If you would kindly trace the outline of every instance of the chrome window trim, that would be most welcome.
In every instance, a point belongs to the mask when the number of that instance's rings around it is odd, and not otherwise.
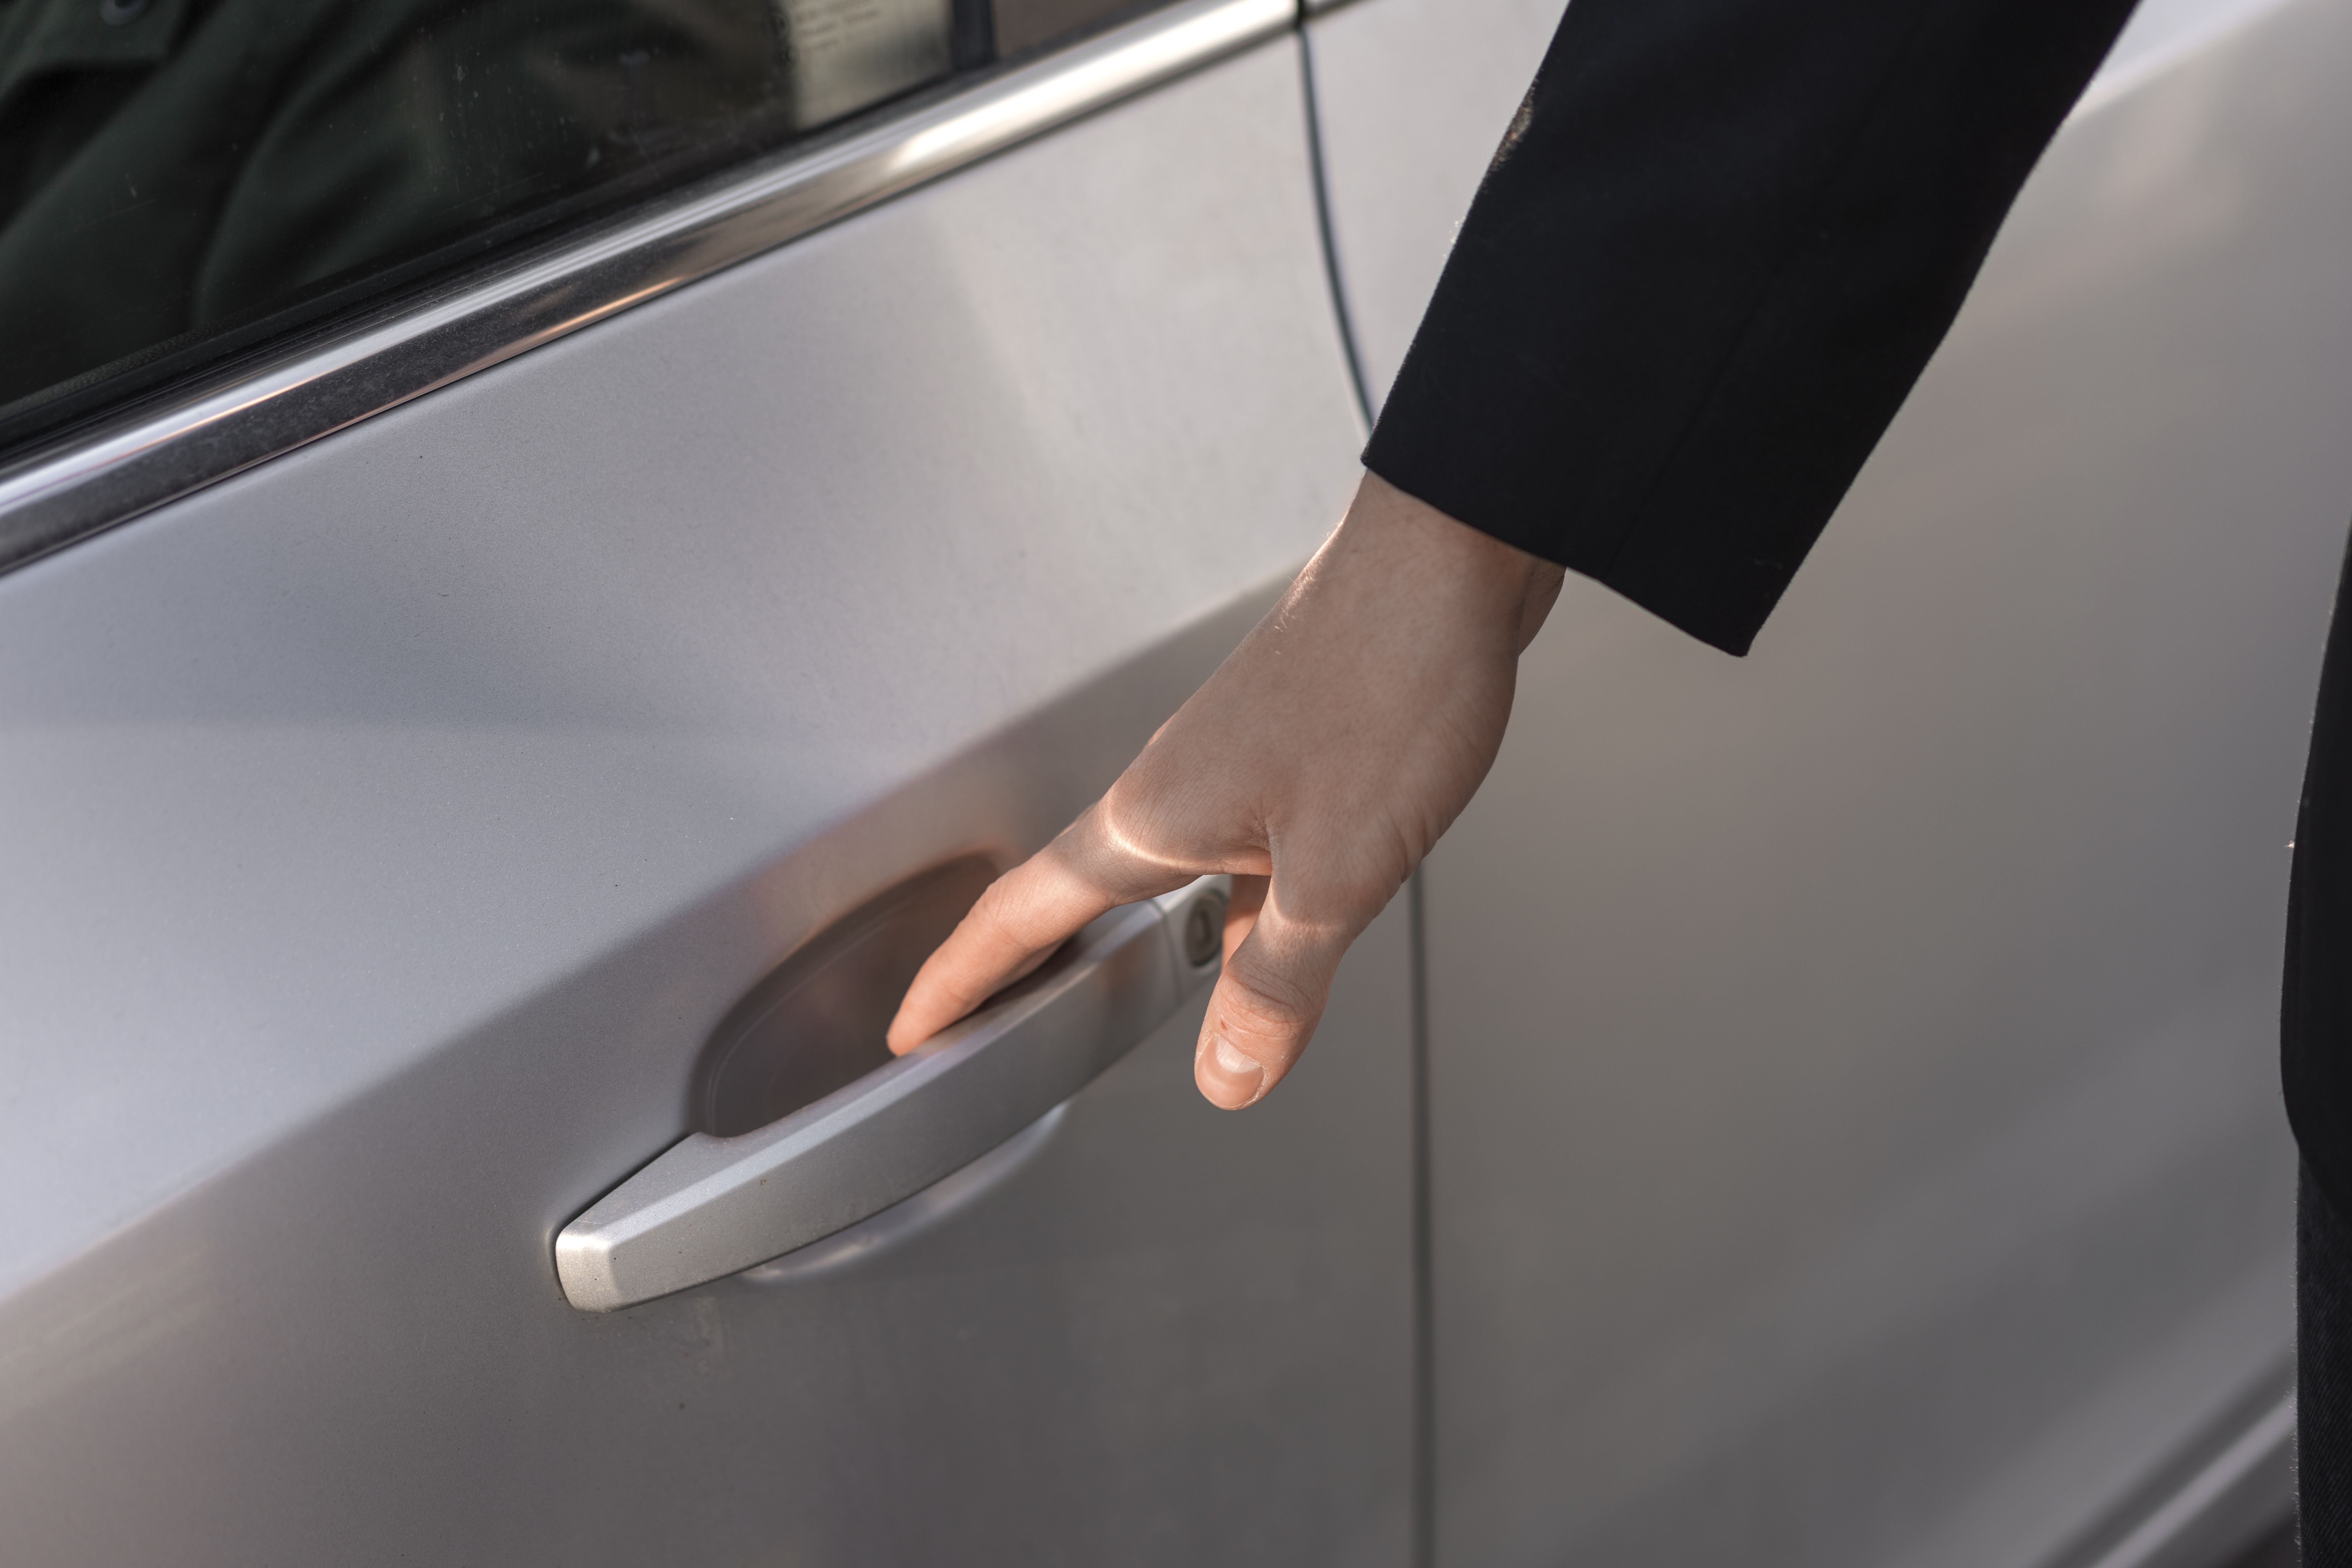
[[[784,153],[642,209],[539,254],[471,273],[441,289],[331,328],[328,335],[134,412],[0,468],[0,573],[15,568],[180,497],[751,257],[1292,28],[1297,0],[1188,0],[838,141]]]

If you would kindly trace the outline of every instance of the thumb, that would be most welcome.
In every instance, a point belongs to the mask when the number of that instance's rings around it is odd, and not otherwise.
[[[1302,921],[1284,914],[1278,879],[1247,935],[1230,955],[1212,995],[1194,1059],[1196,1082],[1204,1097],[1222,1109],[1237,1110],[1255,1104],[1284,1079],[1306,1048],[1325,1009],[1339,964],[1358,930]]]

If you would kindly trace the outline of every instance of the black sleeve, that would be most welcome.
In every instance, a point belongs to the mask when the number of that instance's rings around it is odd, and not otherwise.
[[[2128,17],[2132,0],[1574,0],[1474,205],[1364,456],[1367,467],[1398,488],[1486,532],[1598,580],[1721,649],[1744,653],[1953,319],[2017,191]]]

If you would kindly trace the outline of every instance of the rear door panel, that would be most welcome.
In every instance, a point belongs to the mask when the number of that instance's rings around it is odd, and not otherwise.
[[[2059,1559],[2284,1395],[2290,1357],[2294,1154],[2277,1100],[2275,1020],[2288,850],[2319,653],[2352,496],[2352,300],[2340,281],[2352,216],[2341,173],[2352,29],[2337,6],[2152,8],[2034,177],[1955,329],[1749,659],[1731,661],[1574,578],[1523,667],[1514,728],[1491,778],[1426,867],[1440,1560],[1468,1563],[2021,1564]],[[1531,70],[1557,6],[1362,0],[1309,23],[1340,273],[1376,392],[1394,369],[1462,208]]]

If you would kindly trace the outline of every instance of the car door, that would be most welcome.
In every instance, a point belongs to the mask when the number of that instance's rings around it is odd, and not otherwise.
[[[1425,866],[1439,1561],[1903,1564],[2210,1562],[2284,1516],[2294,1164],[2272,1065],[2286,878],[2303,748],[2352,482],[2338,413],[2352,392],[2352,307],[2338,266],[2352,220],[2333,151],[2351,133],[2352,21],[2339,6],[2147,5],[2025,191],[1965,311],[1749,658],[1730,661],[1575,578],[1523,665],[1513,730],[1491,778]],[[1554,0],[1358,0],[1308,23],[1336,263],[1372,402],[1394,374],[1466,204],[1560,13]]]
[[[18,1205],[0,1245],[0,1558],[9,1563],[1402,1563],[1410,1547],[1413,1370],[1410,944],[1400,911],[1368,931],[1341,975],[1322,1046],[1275,1104],[1230,1118],[1191,1088],[1200,994],[1139,1038],[1087,1037],[1115,1065],[976,1163],[785,1258],[605,1312],[575,1308],[557,1274],[558,1232],[710,1121],[713,1048],[768,978],[835,945],[874,960],[825,969],[831,1005],[870,1034],[938,925],[894,923],[887,895],[944,868],[955,889],[1034,849],[1088,801],[1235,641],[1335,518],[1361,434],[1323,269],[1297,36],[1284,0],[1201,0],[1103,26],[1102,6],[931,12],[788,0],[786,53],[729,82],[799,104],[771,144],[688,110],[687,46],[533,11],[530,60],[435,50],[483,7],[401,13],[353,68],[301,134],[438,136],[475,100],[576,88],[597,157],[637,159],[620,189],[579,185],[572,152],[542,160],[556,216],[524,234],[483,185],[450,226],[334,271],[303,248],[335,215],[280,185],[251,219],[291,281],[41,393],[66,409],[0,479],[0,791],[12,828],[0,873],[0,1162]],[[222,12],[177,7],[183,35],[103,58],[165,71]],[[97,254],[47,275],[59,297],[101,279]],[[370,121],[383,80],[410,122]]]

